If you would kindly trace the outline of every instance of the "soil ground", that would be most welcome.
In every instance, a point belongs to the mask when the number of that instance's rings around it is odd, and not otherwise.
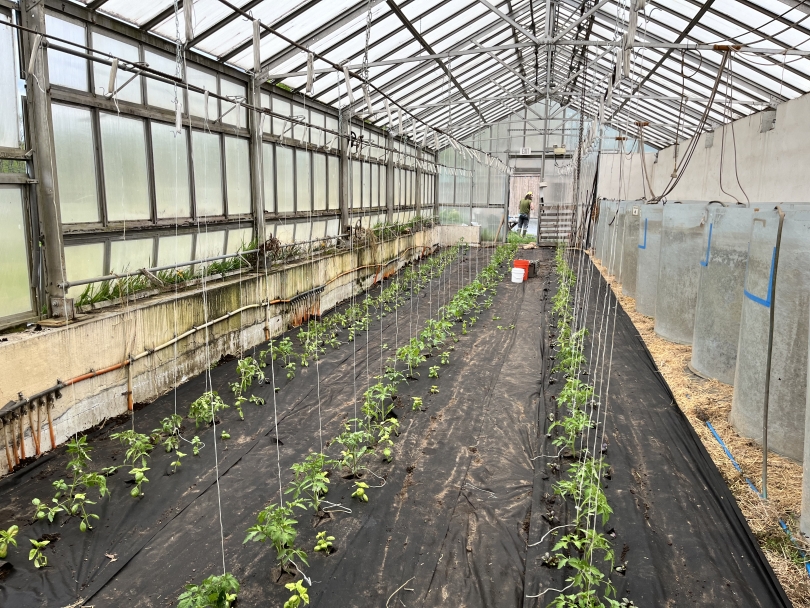
[[[458,341],[438,379],[428,377],[428,367],[440,364],[433,357],[420,367],[420,378],[402,387],[395,412],[402,426],[390,464],[375,453],[368,461],[369,503],[352,500],[353,482],[333,473],[327,499],[351,509],[324,519],[301,513],[298,544],[308,551],[312,607],[435,606],[510,608],[544,606],[554,597],[527,598],[546,588],[560,588],[567,573],[541,565],[550,538],[533,547],[552,527],[543,516],[552,507],[565,520],[565,505],[555,501],[546,456],[556,453],[545,433],[559,381],[550,385],[549,297],[553,292],[552,251],[543,249],[520,254],[541,260],[539,277],[517,285],[503,280],[493,304],[464,335],[456,325]],[[14,570],[0,584],[0,604],[11,606],[173,606],[184,585],[223,571],[223,564],[241,583],[238,606],[281,606],[290,594],[274,580],[274,551],[270,545],[242,542],[261,507],[279,499],[279,488],[292,480],[290,466],[321,447],[334,457],[340,448],[330,442],[359,408],[363,392],[388,357],[489,260],[490,250],[473,250],[415,298],[370,324],[372,328],[286,381],[281,370],[274,370],[278,394],[268,384],[251,391],[267,400],[263,407],[246,404],[243,422],[232,408],[221,413],[217,428],[199,429],[205,446],[199,457],[188,456],[177,473],[169,474],[172,456],[155,449],[143,498],[131,499],[124,469],[109,479],[113,495],[91,508],[101,516],[93,531],[81,535],[76,520],[31,523],[31,498],[52,496],[51,482],[62,476],[67,458],[62,448],[0,482],[3,525],[20,524],[20,548],[9,551]],[[628,564],[627,575],[612,575],[620,593],[642,606],[783,606],[761,552],[719,474],[673,401],[642,344],[627,328],[620,310],[613,351],[605,442],[614,473],[606,491],[616,513],[609,524],[616,550]],[[134,420],[112,421],[89,434],[96,467],[122,462],[123,452],[108,434],[132,427],[147,434],[170,412],[186,413],[189,403],[210,386],[232,402],[227,383],[235,379],[235,361],[225,362],[134,413]],[[62,534],[46,550],[50,566],[36,572],[25,559],[29,539],[47,533]],[[587,321],[598,328],[605,288],[592,270]],[[336,551],[328,556],[311,551],[317,531],[335,536]],[[424,398],[422,412],[410,408],[414,395]],[[193,433],[193,421],[184,420],[188,437]],[[232,439],[218,439],[224,428]]]

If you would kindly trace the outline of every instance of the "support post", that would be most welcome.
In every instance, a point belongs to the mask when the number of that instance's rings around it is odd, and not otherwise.
[[[386,136],[386,163],[385,167],[386,175],[386,186],[385,190],[386,210],[386,215],[388,223],[393,222],[394,214],[394,170],[393,137],[393,132],[389,131]]]
[[[350,120],[351,114],[349,110],[345,110],[340,113],[339,130],[340,135],[339,140],[340,161],[339,172],[340,176],[339,183],[339,203],[341,222],[341,232],[345,233],[350,223],[349,216],[349,212],[351,192],[351,164],[349,138],[351,130]]]
[[[26,73],[26,85],[30,107],[32,144],[34,149],[33,164],[37,181],[36,192],[40,239],[44,251],[45,273],[45,298],[49,314],[70,319],[74,317],[73,298],[66,298],[66,290],[62,285],[67,281],[61,215],[54,180],[53,169],[55,162],[50,123],[50,88],[47,73],[47,49],[41,44],[32,63],[31,54],[36,36],[29,33],[23,33],[25,65],[33,65],[32,73]],[[37,0],[25,0],[22,13],[23,26],[45,33],[45,18],[44,3]]]
[[[423,185],[424,175],[420,162],[416,162],[415,191],[415,213],[417,216],[421,214]],[[423,160],[423,151],[421,147],[416,148],[417,161]]]
[[[541,182],[545,182],[546,151],[548,146],[549,114],[550,83],[552,70],[551,69],[551,54],[552,46],[546,43],[546,61],[545,98],[543,148],[541,155]],[[552,7],[552,0],[546,0],[545,7],[545,40],[549,40],[552,33],[551,13]],[[542,205],[538,200],[537,211],[537,235],[536,240],[539,245],[541,234],[541,217],[545,201],[541,195]]]
[[[251,150],[250,161],[252,196],[253,230],[253,238],[260,249],[266,241],[264,195],[263,147],[262,140],[262,114],[253,109],[250,113],[250,146]],[[249,89],[249,103],[255,107],[261,107],[261,94],[259,84],[252,78]],[[258,255],[258,264],[263,267],[265,260],[263,255]]]

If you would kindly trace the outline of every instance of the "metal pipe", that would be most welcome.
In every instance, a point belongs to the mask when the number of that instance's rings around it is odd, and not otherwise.
[[[779,214],[779,221],[773,262],[774,266],[771,284],[771,298],[769,312],[769,329],[764,392],[763,417],[763,435],[762,442],[763,452],[762,475],[762,497],[767,500],[767,474],[769,394],[771,375],[775,313],[776,291],[777,275],[782,233],[785,216],[786,215],[779,204],[775,208]]]
[[[0,420],[0,424],[2,424],[3,437],[3,441],[7,459],[7,466],[8,470],[12,470],[12,461],[13,459],[9,445],[7,433],[6,425],[4,420]]]
[[[54,400],[53,397],[53,393],[47,396],[46,410],[47,414],[47,418],[49,426],[49,432],[51,443],[51,449],[53,449],[57,446],[51,412],[53,405]]]
[[[25,447],[24,443],[24,417],[21,411],[18,417],[19,422],[20,442],[20,450],[21,460],[25,460],[27,456],[26,455]]]
[[[128,359],[126,367],[127,373],[127,390],[126,394],[127,398],[127,407],[128,411],[132,412],[134,408],[133,399],[132,367],[131,360],[132,359]]]
[[[28,414],[29,426],[31,430],[32,438],[35,448],[35,452],[38,457],[41,452],[40,448],[39,439],[34,431],[35,428],[33,420],[33,415],[30,404],[26,409]]]

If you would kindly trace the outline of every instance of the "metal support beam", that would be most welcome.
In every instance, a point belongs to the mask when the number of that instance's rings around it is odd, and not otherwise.
[[[393,222],[394,206],[394,175],[395,171],[394,164],[394,139],[393,132],[388,132],[386,136],[386,162],[385,166],[386,180],[385,194],[386,206],[386,215],[388,223]]]
[[[429,54],[436,54],[430,45],[416,29],[393,0],[387,0],[387,4],[392,11],[400,20],[409,32]],[[463,96],[469,99],[470,96],[465,92],[462,86],[447,67],[441,60],[437,59],[436,62],[448,77],[450,81]],[[476,113],[480,116],[482,120],[486,120],[477,107],[474,107]]]
[[[425,175],[421,167],[421,164],[417,162],[415,169],[415,178],[414,182],[415,192],[415,202],[416,214],[420,216],[423,201],[422,200],[422,193],[423,189],[422,186]],[[421,147],[417,147],[417,160],[422,160],[424,156],[423,151]]]
[[[73,318],[73,300],[66,298],[66,290],[59,286],[67,281],[60,209],[54,181],[53,168],[55,164],[53,144],[51,139],[49,85],[47,74],[47,49],[41,44],[33,63],[33,73],[26,74],[28,95],[28,101],[31,106],[35,177],[37,181],[36,189],[38,214],[40,223],[39,229],[44,249],[45,273],[45,293],[48,310],[51,315]],[[36,0],[26,0],[22,16],[24,26],[40,32],[45,32],[45,17],[44,4]],[[25,44],[25,65],[29,65],[30,57],[35,39],[33,34],[26,34],[22,36]]]
[[[263,154],[261,113],[255,110],[249,110],[250,139],[251,149],[250,160],[252,195],[253,231],[253,238],[259,248],[266,242],[265,219]],[[248,102],[255,107],[261,107],[261,96],[259,84],[252,78],[248,88]],[[260,256],[259,263],[263,265],[264,259]]]
[[[675,43],[679,43],[683,41],[694,27],[698,24],[700,20],[713,4],[714,0],[707,0],[704,4],[676,38]],[[633,86],[632,93],[637,92],[664,63],[671,55],[673,49],[668,49],[661,57],[654,67],[648,71],[640,81]],[[614,116],[622,110],[629,100],[624,100],[610,116]]]
[[[351,116],[350,111],[342,111],[339,118],[339,131],[341,135],[339,142],[340,159],[339,164],[339,205],[341,221],[341,231],[345,232],[350,225],[349,210],[351,203],[350,199],[352,191],[350,182],[352,173],[351,169],[350,146],[349,137],[351,130],[350,120]]]
[[[590,10],[584,14],[573,23],[567,26],[558,34],[554,36],[553,43],[558,43],[567,33],[590,17],[603,6],[609,2],[614,0],[602,0]]]
[[[479,3],[482,4],[499,18],[509,24],[518,31],[519,31],[536,45],[542,45],[544,42],[527,30],[517,22],[505,14],[500,11],[486,0],[478,0]]]

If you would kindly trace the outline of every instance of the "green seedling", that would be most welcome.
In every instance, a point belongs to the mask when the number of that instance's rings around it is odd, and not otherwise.
[[[181,459],[187,455],[179,451],[180,450],[175,450],[175,460],[169,464],[173,467],[173,472],[176,472],[177,468],[181,466]]]
[[[327,554],[331,552],[335,538],[334,536],[327,536],[327,531],[323,531],[316,534],[316,544],[313,551],[319,552],[323,552]]]
[[[450,353],[447,351],[445,351],[440,354],[440,361],[441,365],[445,365],[449,364],[450,360]]]
[[[130,474],[133,475],[135,485],[130,492],[131,496],[138,497],[143,495],[142,484],[149,482],[144,473],[149,469],[146,465],[148,456],[154,446],[149,442],[149,438],[145,435],[136,432],[131,430],[118,433],[112,434],[110,439],[118,439],[127,449],[124,462],[130,465]],[[140,462],[140,467],[136,466]]]
[[[199,436],[194,436],[191,442],[192,450],[194,456],[198,456],[201,449],[202,449],[203,445]]]
[[[230,572],[222,575],[215,575],[204,579],[200,585],[189,584],[185,586],[185,590],[178,598],[178,608],[229,608],[236,601],[240,586],[236,578]]]
[[[213,423],[214,418],[219,411],[230,407],[223,402],[216,391],[207,391],[190,405],[189,413],[189,417],[195,421],[195,426],[199,428],[200,425],[208,425]]]
[[[429,378],[439,378],[439,372],[440,366],[433,366],[429,367]]]
[[[341,452],[341,456],[340,465],[350,470],[351,475],[356,475],[360,468],[361,459],[370,451],[369,445],[373,442],[374,438],[372,434],[368,431],[361,420],[353,419],[345,423],[344,432],[334,440],[345,448]],[[356,430],[352,431],[352,424]]]
[[[499,320],[502,318],[499,316],[495,315],[491,318],[494,320]]]
[[[286,379],[291,380],[296,376],[296,363],[293,361],[291,361],[285,365],[286,373]]]
[[[132,468],[130,472],[133,476],[136,485],[131,489],[130,494],[133,497],[139,497],[143,496],[142,484],[149,481],[145,474],[146,471],[151,470],[147,467],[140,467],[136,468]]]
[[[0,530],[0,559],[5,560],[7,556],[9,544],[18,547],[16,537],[19,531],[18,525],[12,525],[6,530]]]
[[[415,411],[421,410],[423,405],[423,398],[421,397],[412,397],[413,402],[412,405],[412,410]]]
[[[285,492],[285,494],[292,494],[292,499],[308,505],[317,513],[324,496],[328,493],[329,481],[325,468],[337,463],[321,453],[314,453],[308,455],[304,462],[295,464],[290,468],[295,472],[295,477],[289,488]]]
[[[39,569],[48,565],[48,559],[41,551],[51,542],[47,540],[40,541],[29,539],[33,547],[29,552],[29,561],[33,561],[35,568]]]
[[[221,438],[222,440],[226,440],[230,439],[231,436],[230,435],[227,431],[223,430],[221,432]]]
[[[162,442],[167,453],[177,448],[179,444],[179,431],[182,421],[182,417],[176,414],[172,414],[162,420],[160,428],[152,430],[151,438],[154,443]]]
[[[432,385],[429,390],[430,394],[438,394],[439,392],[438,386],[434,385]]]
[[[356,489],[352,496],[363,502],[368,502],[368,496],[365,490],[369,488],[368,484],[360,481],[354,483]]]
[[[300,580],[286,584],[285,587],[294,594],[285,602],[285,603],[283,608],[299,608],[303,605],[309,605],[309,598],[307,589]]]
[[[297,531],[295,527],[298,521],[293,519],[294,509],[304,507],[300,501],[291,501],[282,506],[272,503],[260,511],[257,516],[257,524],[249,528],[243,544],[250,541],[257,542],[270,542],[276,551],[278,565],[286,572],[293,560],[297,558],[308,565],[306,554],[303,550],[295,548],[294,544],[297,537]]]
[[[99,473],[85,470],[90,461],[90,454],[92,450],[88,444],[86,437],[71,440],[67,444],[67,452],[70,456],[67,466],[67,472],[71,477],[70,484],[63,479],[55,480],[52,485],[56,491],[50,506],[37,498],[32,499],[32,504],[36,507],[35,519],[47,519],[52,523],[56,515],[61,512],[80,518],[80,528],[83,532],[92,528],[90,520],[99,519],[97,515],[87,512],[86,506],[97,504],[88,498],[88,491],[94,487],[98,489],[99,499],[109,494],[106,481],[106,475],[114,472],[119,467],[110,467]],[[148,441],[147,436],[141,436]]]

